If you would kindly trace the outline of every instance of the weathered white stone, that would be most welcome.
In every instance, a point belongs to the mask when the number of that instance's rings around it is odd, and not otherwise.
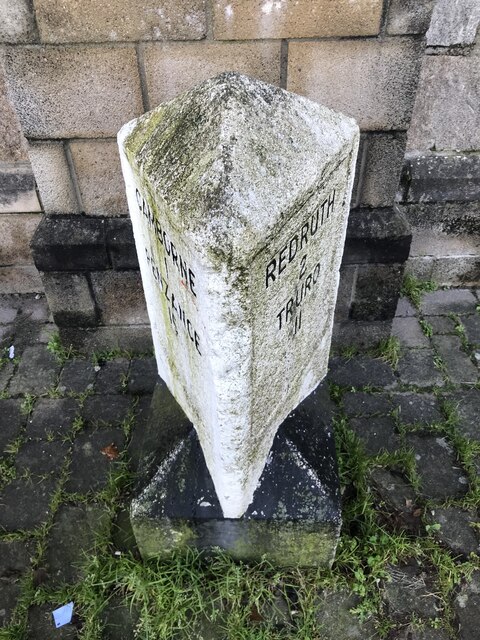
[[[332,325],[359,135],[356,122],[304,98],[239,74],[227,73],[210,80],[128,124],[118,133],[121,159],[158,364],[159,373],[196,428],[225,517],[241,517],[251,500],[279,424],[316,387],[326,373]]]

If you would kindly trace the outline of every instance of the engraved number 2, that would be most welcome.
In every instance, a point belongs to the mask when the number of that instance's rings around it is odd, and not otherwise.
[[[304,255],[301,260],[300,267],[300,272],[299,279],[300,279],[304,276],[306,269],[306,265],[307,255]]]

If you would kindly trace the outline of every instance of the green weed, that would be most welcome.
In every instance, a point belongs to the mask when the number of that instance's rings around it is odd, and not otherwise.
[[[50,338],[47,344],[47,349],[51,354],[55,356],[58,361],[63,364],[68,360],[76,355],[72,344],[67,347],[62,344],[59,333],[55,331]]]
[[[20,411],[21,409],[22,414],[28,416],[33,410],[34,405],[36,400],[36,396],[32,394],[26,393],[28,394],[25,394],[20,406]]]
[[[433,329],[432,325],[423,319],[419,319],[419,323],[423,332],[426,337],[431,338],[432,338],[433,334]]]
[[[407,274],[404,279],[401,291],[401,295],[409,298],[413,305],[418,309],[423,295],[428,292],[432,292],[438,289],[438,286],[432,281],[419,281],[414,276]]]
[[[328,383],[329,390],[329,394],[332,401],[339,405],[341,404],[343,397],[344,390],[341,386],[331,382]]]
[[[360,351],[358,347],[354,345],[350,345],[343,347],[340,351],[340,355],[348,360],[352,359],[354,357],[360,353]]]
[[[92,354],[92,361],[94,366],[100,366],[106,362],[118,358],[124,358],[131,359],[132,355],[129,351],[118,348],[113,348],[109,349],[105,349],[96,351]]]
[[[374,355],[382,359],[389,364],[394,370],[397,368],[400,356],[401,350],[399,339],[394,336],[391,336],[382,340],[375,351]]]
[[[0,459],[0,486],[3,486],[16,478],[16,470],[12,460],[7,457]]]

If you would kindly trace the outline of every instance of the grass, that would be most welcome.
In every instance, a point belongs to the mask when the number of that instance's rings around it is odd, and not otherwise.
[[[400,356],[401,349],[399,340],[394,336],[390,336],[382,340],[381,340],[376,350],[374,355],[382,359],[389,364],[395,370],[397,368]]]
[[[433,336],[433,328],[431,324],[427,321],[421,318],[420,317],[419,322],[420,326],[424,334],[427,338],[432,338]]]
[[[30,415],[32,413],[34,405],[35,405],[36,397],[35,395],[27,393],[24,396],[20,406],[21,413],[26,416]]]
[[[55,356],[58,361],[63,364],[68,360],[74,357],[76,353],[72,345],[66,346],[62,344],[59,333],[55,331],[50,338],[47,344],[47,349],[51,354]]]
[[[129,351],[118,348],[113,348],[109,349],[106,349],[95,351],[92,356],[92,362],[94,366],[100,366],[111,360],[118,358],[124,358],[131,359],[132,355]]]
[[[414,276],[407,274],[404,279],[401,291],[401,295],[407,297],[418,310],[422,297],[426,293],[435,291],[438,289],[438,285],[434,282],[430,280],[426,281],[421,281],[415,278]]]

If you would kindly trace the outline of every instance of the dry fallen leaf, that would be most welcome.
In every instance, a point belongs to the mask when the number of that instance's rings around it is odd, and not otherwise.
[[[258,609],[255,604],[253,604],[250,613],[250,620],[253,622],[259,622],[263,621],[263,616],[259,613]]]
[[[420,517],[422,514],[423,510],[420,508],[418,508],[414,510],[412,514],[415,517]]]
[[[117,447],[114,443],[112,443],[102,449],[101,448],[101,453],[106,456],[109,460],[113,460],[117,459],[119,455],[119,451]]]

